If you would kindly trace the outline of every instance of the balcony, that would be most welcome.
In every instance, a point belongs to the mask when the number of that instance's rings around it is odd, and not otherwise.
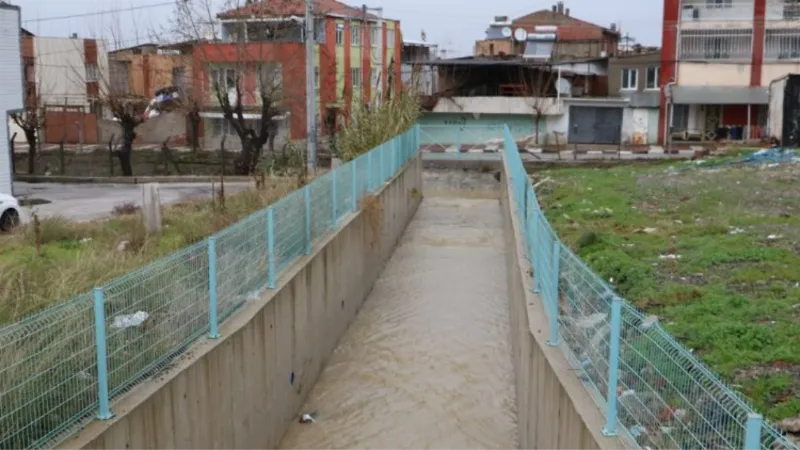
[[[800,4],[800,0],[767,0],[765,18],[766,20],[775,21],[789,21],[794,23],[786,24],[795,27],[800,26]]]
[[[746,23],[751,24],[753,19],[754,4],[754,0],[684,0],[681,11],[680,21],[683,28],[703,28],[704,23],[713,22],[725,22],[727,23],[739,21]]]

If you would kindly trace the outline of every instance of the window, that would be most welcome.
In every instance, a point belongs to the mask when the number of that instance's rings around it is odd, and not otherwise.
[[[688,129],[689,105],[673,104],[672,109],[671,125],[670,127],[671,131],[685,131]]]
[[[547,59],[551,58],[554,47],[555,41],[551,39],[537,39],[527,41],[523,57],[530,58],[543,58]]]
[[[706,30],[682,30],[680,41],[680,59],[685,60],[744,60],[749,61],[751,57],[752,29],[746,29],[720,30],[714,29]]]
[[[324,19],[314,19],[314,37],[316,43],[325,43],[325,23]]]
[[[236,135],[235,131],[228,120],[223,118],[217,118],[211,119],[213,127],[213,135],[216,137],[221,137],[225,135],[230,136]]]
[[[336,45],[341,45],[343,44],[344,34],[344,25],[342,24],[337,24],[336,27],[335,33],[335,37]]]
[[[210,84],[212,88],[220,88],[229,91],[235,89],[237,84],[237,76],[235,68],[217,68],[210,71]]]
[[[371,46],[374,47],[379,47],[381,44],[381,27],[372,25],[371,30]]]
[[[279,96],[282,88],[282,67],[280,63],[272,61],[258,65],[258,74],[259,90],[264,89],[264,92],[270,94],[270,96]]]
[[[361,87],[361,68],[351,68],[351,75],[352,85],[353,89]]]
[[[732,0],[706,0],[706,9],[711,9],[732,8]]]
[[[783,19],[796,19],[800,18],[800,0],[783,0],[783,8],[782,15]]]
[[[388,49],[394,49],[395,47],[395,34],[394,29],[387,29],[387,35],[386,33],[387,39],[387,44],[386,44]]]
[[[97,82],[99,77],[98,70],[98,66],[95,64],[85,64],[86,76],[86,82]]]
[[[356,24],[352,24],[351,27],[351,46],[360,46],[361,42],[361,29],[360,25]]]
[[[638,69],[622,68],[622,74],[621,89],[626,90],[633,90],[637,89]]]
[[[370,82],[371,86],[377,88],[379,85],[379,76],[380,72],[375,68],[371,68],[370,71]]]
[[[659,86],[658,81],[658,75],[659,67],[648,67],[646,74],[646,82],[645,89],[658,89]]]
[[[793,60],[800,59],[800,30],[793,28],[786,29],[766,30],[766,36],[764,58],[766,60]]]

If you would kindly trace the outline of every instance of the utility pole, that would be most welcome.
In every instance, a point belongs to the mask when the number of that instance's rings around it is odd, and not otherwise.
[[[313,14],[314,0],[305,0],[305,33],[306,87],[307,92],[306,97],[307,119],[307,169],[309,174],[316,174],[316,139],[317,135],[316,130],[316,86],[313,56],[314,36],[314,18]]]

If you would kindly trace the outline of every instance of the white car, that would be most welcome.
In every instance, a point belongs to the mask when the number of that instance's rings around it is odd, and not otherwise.
[[[20,223],[20,206],[18,200],[12,196],[7,194],[0,194],[0,214],[0,231],[7,232],[11,230]]]

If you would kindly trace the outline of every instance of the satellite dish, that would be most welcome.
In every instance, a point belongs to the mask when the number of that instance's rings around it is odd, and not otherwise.
[[[514,39],[518,41],[525,41],[527,38],[527,33],[525,29],[521,28],[517,28],[514,32]]]
[[[510,38],[512,35],[512,29],[509,27],[503,27],[502,29],[502,33],[503,37],[508,38]]]
[[[571,84],[569,80],[564,78],[559,78],[556,84],[556,89],[559,94],[565,95],[569,95],[571,92]]]

